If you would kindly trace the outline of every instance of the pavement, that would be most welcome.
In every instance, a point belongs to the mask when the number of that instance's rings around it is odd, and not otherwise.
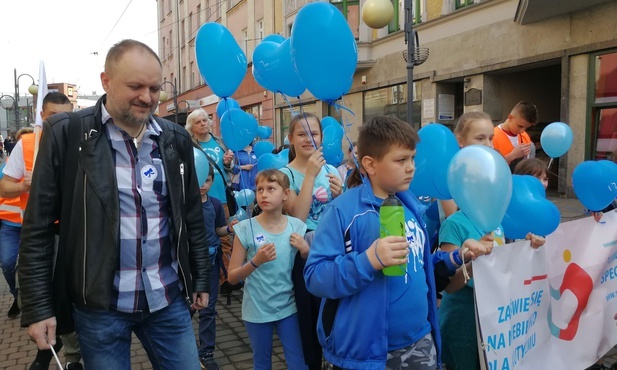
[[[252,368],[252,354],[247,333],[241,318],[241,309],[242,291],[235,291],[231,297],[231,305],[226,305],[226,296],[219,298],[217,304],[218,317],[217,322],[217,334],[215,358],[222,370],[243,369]],[[30,340],[26,330],[20,327],[20,318],[9,319],[6,315],[13,301],[4,278],[0,278],[0,369],[21,370],[28,369],[36,354],[36,346]],[[549,193],[549,199],[557,205],[561,212],[563,222],[585,217],[584,208],[577,199],[565,198]],[[131,353],[132,370],[153,369],[145,352],[139,341],[134,336]],[[286,369],[282,347],[280,341],[275,337],[272,360],[274,369]],[[609,365],[617,362],[617,349],[613,348],[604,359],[605,364]],[[193,319],[194,332],[198,332],[197,314]],[[53,361],[49,370],[54,370],[58,368]],[[64,365],[63,351],[60,351],[60,358]]]

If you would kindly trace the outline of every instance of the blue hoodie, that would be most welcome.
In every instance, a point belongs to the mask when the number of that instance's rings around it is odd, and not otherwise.
[[[388,329],[389,291],[386,278],[381,271],[375,271],[365,252],[380,235],[379,216],[380,201],[374,196],[371,186],[367,184],[350,189],[330,203],[323,214],[313,240],[304,272],[307,288],[314,295],[322,297],[317,332],[326,360],[338,367],[353,369],[385,369],[388,350]],[[424,265],[428,289],[427,298],[429,303],[428,320],[431,324],[433,338],[439,355],[441,345],[437,315],[434,264],[445,261],[452,273],[447,253],[431,254],[427,237],[424,247]],[[407,208],[412,212],[426,234],[426,226],[422,220],[426,209],[410,191],[395,194]]]

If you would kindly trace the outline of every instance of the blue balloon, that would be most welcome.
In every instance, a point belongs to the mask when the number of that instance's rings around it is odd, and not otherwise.
[[[210,164],[207,158],[205,153],[201,150],[197,148],[193,148],[194,154],[194,159],[196,172],[198,183],[200,187],[204,184],[209,174],[209,170]]]
[[[304,92],[306,88],[296,71],[291,58],[290,40],[286,39],[281,43],[270,41],[261,42],[255,49],[253,55],[253,74],[258,83],[265,88],[271,91],[276,92],[295,97],[299,96]]]
[[[234,216],[238,221],[240,221],[248,219],[249,217],[248,213],[242,208],[239,208]]]
[[[334,118],[330,116],[326,116],[321,119],[322,131],[331,126],[336,126],[341,127],[341,124]]]
[[[267,141],[259,141],[253,145],[253,151],[254,151],[257,158],[259,158],[263,155],[269,153],[271,154],[272,152],[275,148],[273,144],[271,142]]]
[[[339,125],[331,125],[323,130],[323,134],[322,147],[324,159],[326,160],[326,163],[336,167],[340,165],[344,157],[344,154],[342,150],[342,141],[344,134],[343,128]]]
[[[455,137],[451,130],[445,126],[440,124],[432,123],[421,128],[418,133],[420,140],[416,147],[416,151],[415,164],[416,168],[414,176],[409,188],[416,196],[428,196],[444,200],[452,198],[448,189],[447,175],[448,169],[448,165],[453,157],[459,150],[459,146]]]
[[[256,46],[253,52],[253,61],[252,72],[255,79],[260,85],[270,91],[278,92],[278,87],[276,84],[276,80],[274,76],[277,62],[278,54],[279,44],[271,41],[265,41],[265,40]]]
[[[278,67],[275,72],[275,79],[278,90],[281,93],[289,96],[298,97],[304,93],[306,89],[306,85],[297,72],[292,59],[291,50],[291,41],[288,37],[283,43],[281,43],[278,49]]]
[[[291,34],[291,55],[298,74],[308,90],[317,98],[329,102],[336,100],[349,91],[351,81],[355,72],[358,58],[356,41],[347,21],[339,9],[327,2],[313,2],[302,7],[298,13],[293,24]]]
[[[581,203],[590,211],[600,211],[607,207],[617,196],[617,164],[610,161],[602,160],[604,161],[586,161],[578,165],[574,170],[572,178],[574,192]]]
[[[480,231],[487,233],[493,231],[501,224],[512,196],[512,176],[508,165],[502,155],[490,148],[479,145],[474,145],[463,148],[455,154],[449,165],[447,179],[449,192],[461,210]]]
[[[550,124],[542,131],[540,141],[543,149],[546,154],[552,158],[557,158],[565,154],[571,147],[573,140],[573,134],[571,129],[567,124],[560,122],[555,122]]]
[[[257,122],[254,116],[243,111],[243,110],[236,108],[231,108],[221,118],[220,127],[223,140],[229,149],[233,151],[238,151],[243,149],[253,141],[257,132],[258,126]]]
[[[271,127],[267,126],[259,126],[257,132],[257,136],[262,139],[267,139],[271,137],[273,131]]]
[[[558,228],[560,221],[560,215],[558,207],[546,198],[545,190],[541,183],[537,178],[527,175],[512,175],[512,196],[502,223],[506,237],[513,239],[524,239],[529,232],[538,235],[545,236],[550,234]]]
[[[245,54],[242,50],[229,30],[219,23],[214,22],[210,22],[201,26],[197,32],[195,42],[195,49],[197,64],[200,72],[213,92],[218,96],[222,98],[230,97],[236,91],[243,79],[246,72],[247,62]]]
[[[288,164],[288,151],[282,151],[277,154],[268,153],[264,154],[258,158],[257,165],[258,170],[261,171],[269,169],[278,169],[283,167]]]
[[[234,108],[241,108],[240,104],[235,100],[232,98],[224,98],[219,101],[216,108],[217,115],[220,119],[224,114],[228,110]]]
[[[251,204],[255,201],[255,194],[253,190],[249,189],[242,189],[242,190],[235,192],[235,198],[238,206],[243,207],[249,206]]]
[[[286,40],[284,39],[286,38],[281,35],[277,34],[271,34],[263,38],[262,42],[267,42],[265,41],[274,42],[278,44],[279,44]]]

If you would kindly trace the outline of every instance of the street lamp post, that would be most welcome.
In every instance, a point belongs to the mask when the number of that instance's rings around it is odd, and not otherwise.
[[[29,76],[32,80],[32,85],[27,89],[32,95],[36,95],[38,91],[38,87],[36,86],[34,78],[28,74],[22,74],[18,76],[15,67],[14,72],[14,80],[15,84],[14,99],[14,104],[16,128],[19,129],[20,124],[19,123],[19,79],[24,76]]]
[[[420,48],[419,45],[418,34],[413,28],[414,17],[412,0],[404,0],[405,16],[405,41],[407,45],[407,50],[403,52],[403,56],[407,64],[407,121],[410,125],[414,126],[413,121],[413,78],[413,72],[414,66],[418,66],[425,62],[428,57],[429,52],[428,48]],[[422,122],[418,122],[415,128],[419,130]]]
[[[7,112],[6,118],[7,120],[7,128],[6,126],[7,132],[7,136],[9,130],[8,111],[14,109],[15,107],[15,98],[12,96],[8,95],[4,95],[0,96],[0,103],[2,106]],[[7,100],[4,100],[4,98],[10,98],[12,102],[8,103],[7,105]]]
[[[173,83],[169,81],[165,81],[161,86],[161,88],[166,84],[167,84],[171,85],[172,89],[173,98],[174,106],[174,119],[176,124],[178,124],[178,100],[177,102],[176,78],[174,78],[174,83]],[[168,98],[167,93],[163,90],[162,89],[159,97],[159,101],[162,102],[168,100]]]

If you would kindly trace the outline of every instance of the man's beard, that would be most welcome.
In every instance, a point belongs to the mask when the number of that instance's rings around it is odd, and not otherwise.
[[[147,116],[143,117],[139,117],[133,114],[132,114],[130,110],[127,110],[121,113],[121,117],[122,121],[126,123],[131,125],[140,126],[145,124],[150,121],[149,120],[150,116],[153,112],[153,110],[151,110],[150,114]]]

